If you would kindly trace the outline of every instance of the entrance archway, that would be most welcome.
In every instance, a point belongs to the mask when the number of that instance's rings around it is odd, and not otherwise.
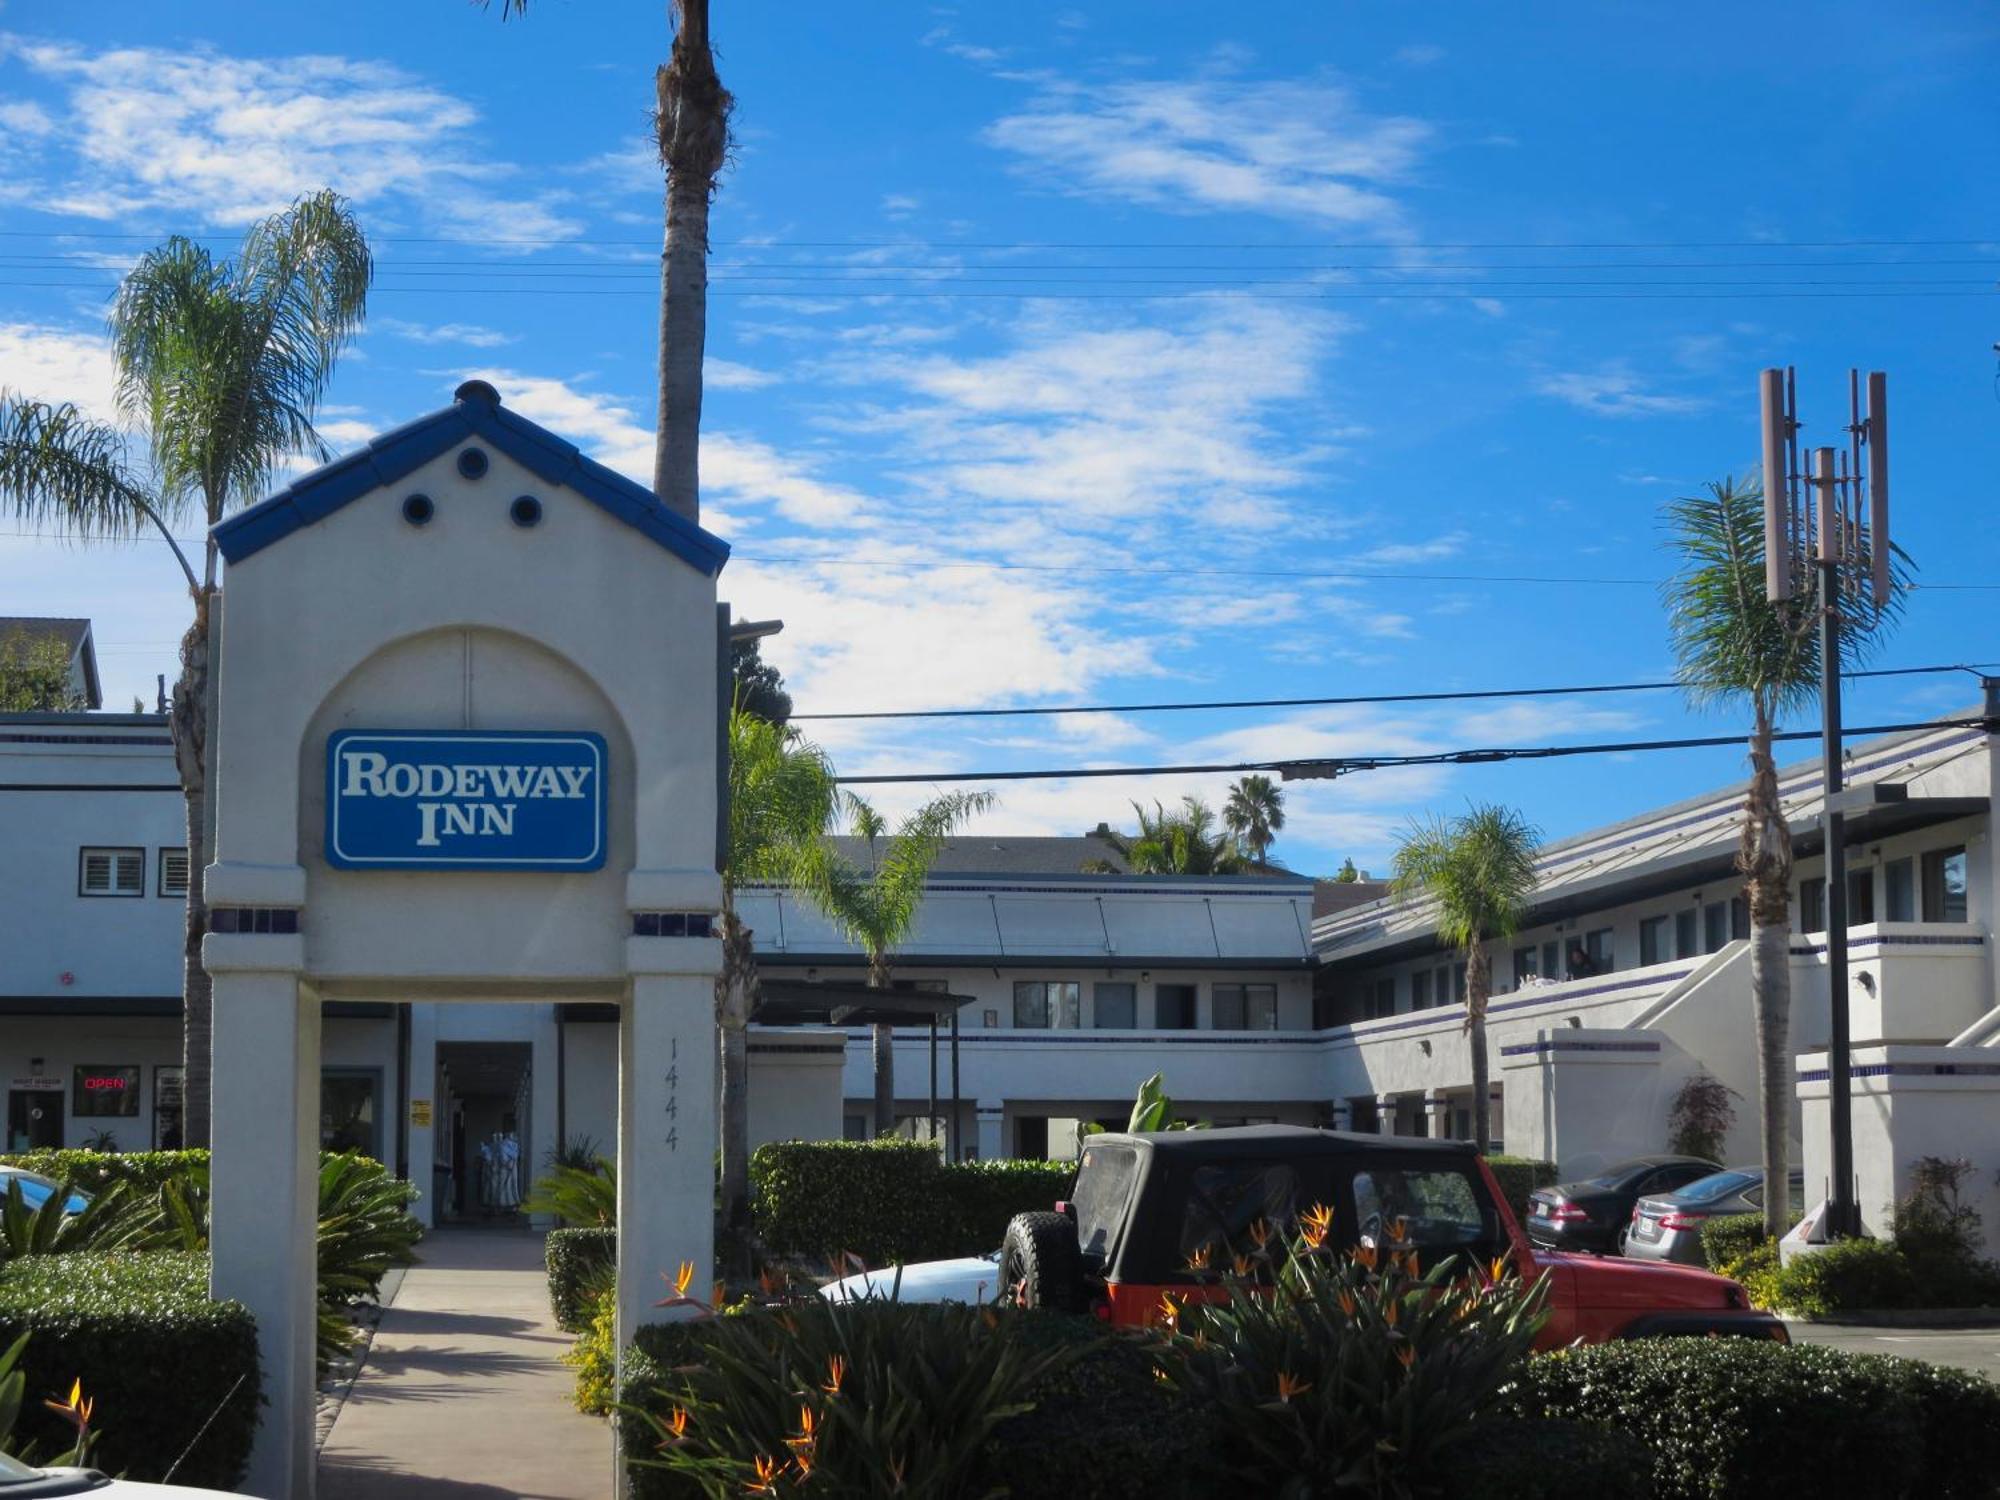
[[[714,1029],[718,692],[716,580],[728,548],[559,438],[505,410],[490,385],[467,381],[451,407],[395,431],[216,528],[227,563],[209,751],[214,822],[204,962],[214,981],[212,1290],[248,1304],[258,1323],[269,1400],[247,1483],[256,1494],[312,1495],[314,1220],[322,1002],[577,1001],[618,1005],[619,1345],[658,1310],[657,1274],[688,1261],[705,1287],[711,1259]],[[412,1164],[435,1160],[436,1101],[411,1095],[404,1121]]]

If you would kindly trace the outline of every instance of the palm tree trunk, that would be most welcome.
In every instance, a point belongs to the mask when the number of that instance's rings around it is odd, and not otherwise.
[[[749,1274],[749,1177],[747,1027],[755,985],[755,965],[752,932],[740,922],[731,897],[726,892],[722,917],[723,968],[717,982],[720,1083],[720,1183],[724,1276],[742,1278]]]
[[[183,978],[183,1147],[206,1148],[210,1142],[212,1014],[212,982],[202,962],[202,942],[209,925],[205,898],[207,766],[207,697],[209,674],[209,592],[196,594],[196,617],[182,640],[182,671],[175,687],[168,722],[186,805],[188,880],[184,927]]]
[[[1752,929],[1751,978],[1757,1037],[1763,1167],[1766,1183],[1783,1183],[1788,1179],[1789,1123],[1795,1085],[1790,1043],[1789,899],[1792,852],[1789,830],[1783,815],[1771,746],[1772,722],[1768,711],[1762,703],[1756,705],[1750,755],[1752,771],[1738,861],[1744,875]],[[1769,1190],[1765,1195],[1765,1232],[1776,1237],[1789,1229],[1789,1203],[1787,1194]]]
[[[1482,944],[1475,944],[1467,952],[1466,1030],[1468,1035],[1472,1080],[1472,1126],[1476,1150],[1483,1155],[1489,1151],[1491,1142],[1489,1123],[1490,1063],[1486,1029],[1486,1013],[1490,990],[1490,961]]]
[[[894,1060],[894,1029],[892,1025],[878,1024],[871,1027],[871,1054],[874,1089],[874,1135],[879,1138],[892,1134],[896,1127]],[[891,971],[885,956],[879,954],[871,957],[868,983],[872,989],[887,990],[891,987]]]
[[[661,370],[654,478],[655,492],[668,508],[690,520],[699,520],[698,451],[705,341],[709,209],[716,176],[726,160],[731,99],[716,75],[709,37],[708,0],[679,0],[680,20],[669,63],[656,71],[658,147],[667,176],[666,219],[660,320]]]

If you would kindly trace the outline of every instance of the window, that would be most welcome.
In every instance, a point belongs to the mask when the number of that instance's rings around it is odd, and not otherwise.
[[[1451,968],[1451,988],[1450,993],[1454,1002],[1462,1001],[1466,993],[1467,973],[1467,965],[1460,963]],[[1437,971],[1442,974],[1443,970]]]
[[[863,1114],[843,1114],[843,1139],[852,1142],[862,1142],[870,1139],[870,1117]]]
[[[320,1084],[321,1146],[323,1150],[362,1153],[380,1158],[382,1153],[378,1130],[379,1069],[327,1069],[322,1071]]]
[[[136,897],[144,894],[144,848],[83,847],[79,856],[78,895],[90,897]]]
[[[1968,918],[1967,889],[1967,855],[1963,845],[1954,848],[1929,852],[1923,856],[1923,921],[1964,923]]]
[[[1800,931],[1806,933],[1824,932],[1826,928],[1825,889],[1825,880],[1816,879],[1802,882],[1799,893]]]
[[[1430,976],[1428,971],[1418,971],[1411,976],[1411,1005],[1413,1010],[1421,1010],[1429,1007],[1431,1003],[1430,994]]]
[[[1272,1230],[1290,1223],[1299,1206],[1297,1175],[1290,1164],[1238,1163],[1201,1165],[1192,1173],[1181,1239],[1182,1262],[1208,1250],[1213,1265],[1226,1265],[1232,1255],[1249,1253],[1253,1245],[1252,1227],[1261,1221]]]
[[[187,895],[189,884],[189,860],[186,848],[160,848],[158,855],[158,866],[156,878],[156,892],[160,897],[183,898]]]
[[[1639,930],[1640,953],[1639,962],[1641,967],[1647,967],[1661,963],[1671,956],[1668,950],[1671,918],[1668,914],[1642,919]]]
[[[1884,866],[1884,901],[1887,920],[1891,922],[1910,922],[1916,920],[1916,901],[1914,861],[1907,857],[1886,862]]]
[[[1560,939],[1550,939],[1543,942],[1541,949],[1541,961],[1540,970],[1543,976],[1559,982],[1563,978],[1562,955],[1562,945]]]
[[[80,1065],[75,1068],[71,1113],[73,1118],[99,1118],[136,1117],[139,1113],[141,1070],[138,1066],[114,1066]]]
[[[184,1073],[182,1064],[155,1065],[154,1074],[153,1117],[154,1121],[153,1144],[155,1150],[180,1150],[184,1141],[183,1086]]]
[[[1614,929],[1604,928],[1587,933],[1584,942],[1585,951],[1592,964],[1594,974],[1611,973],[1615,968]]]
[[[1190,1030],[1196,1028],[1198,986],[1191,984],[1160,984],[1155,987],[1155,1025],[1158,1030]]]
[[[1537,976],[1537,949],[1532,945],[1514,949],[1513,956],[1514,983],[1517,989],[1523,986],[1527,980]]]
[[[1277,1029],[1276,990],[1274,985],[1250,984],[1218,984],[1213,987],[1214,1029],[1271,1031]]]
[[[1730,935],[1733,940],[1747,940],[1750,935],[1750,917],[1747,899],[1741,895],[1731,899],[1729,906],[1729,925]]]
[[[1462,1252],[1475,1247],[1488,1251],[1499,1250],[1504,1243],[1495,1214],[1482,1206],[1483,1195],[1464,1172],[1456,1170],[1411,1170],[1383,1167],[1355,1172],[1352,1187],[1357,1236],[1362,1245],[1383,1246],[1400,1220],[1405,1241],[1421,1255],[1427,1251]]]
[[[1134,1029],[1136,1025],[1136,986],[1128,982],[1098,982],[1093,987],[1093,1010],[1095,1027],[1105,1029]]]
[[[1370,1014],[1375,1017],[1386,1017],[1396,1013],[1396,980],[1393,975],[1376,980]]]
[[[1729,916],[1728,903],[1723,901],[1707,903],[1702,912],[1703,928],[1702,951],[1712,954],[1720,951],[1729,942]]]
[[[1076,1029],[1079,1025],[1080,984],[1070,981],[1017,981],[1014,985],[1014,1023],[1015,1027],[1044,1029],[1053,1028]]]
[[[1875,921],[1873,868],[1849,871],[1847,879],[1848,896],[1846,919],[1849,927],[1870,924]]]

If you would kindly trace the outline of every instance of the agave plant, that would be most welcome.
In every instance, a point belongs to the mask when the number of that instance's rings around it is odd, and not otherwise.
[[[35,1209],[28,1209],[18,1180],[9,1180],[4,1205],[0,1205],[0,1262],[31,1255],[48,1255],[141,1248],[147,1236],[150,1217],[125,1183],[114,1183],[93,1195],[82,1210],[72,1213],[68,1207],[75,1193],[65,1181]]]

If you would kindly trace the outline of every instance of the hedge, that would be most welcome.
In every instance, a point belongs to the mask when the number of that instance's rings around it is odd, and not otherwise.
[[[186,1175],[190,1168],[206,1168],[210,1161],[210,1152],[204,1149],[169,1151],[104,1152],[66,1147],[0,1156],[0,1164],[23,1169],[88,1190],[96,1190],[116,1181],[129,1182],[137,1193],[151,1194],[170,1178]]]
[[[1714,1216],[1705,1222],[1700,1232],[1700,1240],[1705,1261],[1709,1269],[1720,1272],[1748,1256],[1766,1241],[1763,1215],[1755,1213]]]
[[[607,1226],[557,1228],[548,1232],[545,1241],[545,1258],[552,1315],[558,1327],[573,1334],[585,1332],[591,1318],[588,1292],[607,1267],[616,1267],[616,1228]]]
[[[65,1396],[77,1379],[95,1404],[94,1424],[102,1434],[95,1463],[109,1472],[155,1482],[187,1451],[174,1478],[181,1484],[231,1489],[243,1476],[262,1399],[255,1324],[242,1304],[209,1299],[207,1255],[160,1251],[146,1254],[33,1256],[0,1267],[0,1346],[30,1334],[22,1360],[26,1394],[16,1431],[19,1442],[36,1442],[43,1453],[63,1450],[71,1431],[40,1404],[45,1396]]]
[[[1519,1156],[1497,1155],[1484,1158],[1503,1197],[1507,1201],[1517,1222],[1525,1221],[1528,1213],[1529,1195],[1534,1189],[1554,1185],[1557,1179],[1557,1165],[1550,1161]]]
[[[1076,1169],[1072,1162],[1020,1161],[942,1163],[932,1144],[897,1139],[866,1142],[777,1142],[758,1147],[750,1163],[753,1220],[760,1240],[774,1255],[822,1258],[850,1252],[871,1264],[962,1256],[998,1248],[1007,1222],[1015,1213],[1047,1207],[1071,1191]]]
[[[1647,1500],[1656,1493],[1653,1486],[1654,1458],[1643,1442],[1618,1429],[1560,1421],[1498,1420],[1485,1422],[1469,1445],[1464,1469],[1446,1484],[1447,1500],[1617,1500]]]
[[[1531,1421],[1556,1420],[1610,1426],[1641,1440],[1656,1458],[1655,1493],[1663,1500],[1712,1500],[1743,1495],[1823,1493],[1953,1500],[1992,1496],[2000,1462],[2000,1388],[1968,1372],[1889,1357],[1741,1339],[1655,1339],[1566,1350],[1530,1359],[1509,1397],[1516,1415]]]
[[[1908,1262],[1892,1243],[1867,1239],[1849,1239],[1801,1254],[1779,1267],[1771,1283],[1771,1296],[1778,1307],[1804,1317],[1826,1317],[1855,1310],[1911,1307],[1920,1303],[1919,1289]]]

